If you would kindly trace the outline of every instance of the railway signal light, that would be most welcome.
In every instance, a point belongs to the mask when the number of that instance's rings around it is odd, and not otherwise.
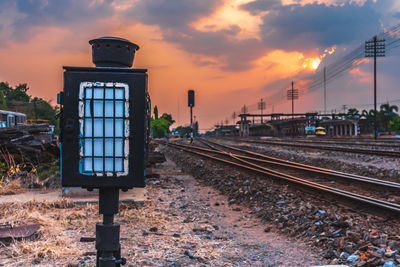
[[[190,108],[190,143],[193,143],[194,134],[193,127],[193,110],[192,110],[195,104],[195,100],[194,98],[195,94],[194,90],[188,90],[188,105]]]
[[[194,107],[195,103],[195,97],[194,99],[195,94],[194,90],[188,90],[188,106],[190,107]]]
[[[125,39],[108,37],[91,40],[93,62],[96,67],[64,67],[64,89],[59,98],[62,110],[60,121],[62,149],[62,187],[80,187],[89,189],[99,188],[99,212],[104,215],[104,222],[96,225],[96,245],[100,266],[113,266],[124,261],[120,259],[119,224],[113,222],[113,215],[118,213],[119,188],[125,190],[135,187],[144,187],[145,152],[147,111],[148,107],[147,78],[146,69],[131,69],[135,52],[140,48],[135,44]]]
[[[144,127],[146,114],[147,80],[146,70],[140,69],[131,69],[134,53],[140,47],[124,39],[106,37],[89,41],[92,46],[94,67],[64,67],[64,90],[62,94],[62,120],[61,124],[63,148],[62,153],[63,166],[62,171],[62,186],[76,186],[90,189],[94,188],[115,187],[125,189],[144,186],[144,167],[145,131]]]

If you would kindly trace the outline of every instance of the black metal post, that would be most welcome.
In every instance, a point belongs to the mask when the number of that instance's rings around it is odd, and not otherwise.
[[[294,124],[294,83],[292,80],[292,89],[291,93],[292,105],[292,138],[294,138],[294,127],[295,129]]]
[[[323,77],[324,81],[324,114],[328,113],[327,112],[326,107],[326,67],[324,67]]]
[[[194,130],[193,127],[193,117],[192,106],[190,106],[190,126],[191,130],[190,143],[193,143]]]
[[[103,223],[96,223],[96,238],[97,260],[96,267],[115,267],[126,263],[126,259],[120,257],[120,224],[114,222],[114,214],[118,214],[119,193],[119,189],[114,187],[109,188],[99,188],[99,213],[103,215]]]
[[[374,42],[374,138],[376,141],[377,137],[377,87],[377,83],[376,78],[377,80],[376,72],[377,66],[376,62],[377,58],[377,36],[374,36],[373,40]]]

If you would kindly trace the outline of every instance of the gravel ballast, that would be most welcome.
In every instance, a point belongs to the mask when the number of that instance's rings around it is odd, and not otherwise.
[[[321,258],[332,264],[344,264],[356,266],[381,266],[387,262],[391,263],[400,264],[400,256],[398,252],[400,248],[400,234],[398,224],[400,220],[389,220],[384,216],[361,211],[353,207],[349,207],[327,197],[305,191],[284,183],[242,171],[188,154],[172,148],[168,148],[165,153],[179,165],[184,171],[193,175],[200,183],[213,186],[229,198],[228,204],[245,206],[249,208],[250,212],[264,221],[270,230],[283,234],[313,247],[313,251],[320,253]]]

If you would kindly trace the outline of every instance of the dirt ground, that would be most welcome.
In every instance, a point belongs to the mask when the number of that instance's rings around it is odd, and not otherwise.
[[[324,260],[306,245],[271,231],[271,227],[250,214],[250,210],[242,206],[228,204],[228,199],[213,188],[199,184],[192,176],[185,174],[170,160],[154,168],[154,172],[160,174],[159,178],[148,179],[146,201],[120,204],[120,212],[116,219],[121,225],[121,237],[122,255],[127,258],[128,266],[277,266],[310,266],[323,264]],[[80,237],[94,237],[95,222],[101,221],[96,204],[78,205],[66,200],[47,201],[32,201],[24,203],[0,203],[0,225],[5,224],[21,225],[31,223],[41,223],[40,235],[34,240],[15,241],[9,246],[0,246],[0,266],[95,266],[94,242],[86,243],[79,242]]]

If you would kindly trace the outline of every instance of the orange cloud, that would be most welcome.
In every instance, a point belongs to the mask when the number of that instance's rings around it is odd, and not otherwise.
[[[216,31],[226,29],[230,29],[234,25],[239,27],[241,31],[237,34],[236,38],[240,39],[255,38],[259,39],[259,27],[262,23],[261,16],[254,16],[245,11],[240,8],[240,6],[247,3],[252,2],[252,0],[232,0],[227,2],[219,8],[213,13],[206,17],[203,17],[191,23],[190,25],[197,30],[205,32]]]
[[[364,58],[355,60],[354,59],[353,66],[359,66],[361,64],[370,62],[370,59],[368,58]]]
[[[344,1],[342,0],[299,0],[301,1],[295,0],[282,0],[282,4],[285,5],[299,4],[303,5],[310,4],[315,4],[313,3],[321,4],[337,6],[342,6],[344,5]],[[367,0],[348,0],[349,3],[354,3],[361,6],[364,5]],[[373,0],[373,2],[376,2],[376,0]]]
[[[348,72],[353,76],[354,80],[355,78],[358,82],[363,83],[372,83],[373,79],[372,74],[365,72],[361,71],[358,67],[356,68],[352,69]]]

